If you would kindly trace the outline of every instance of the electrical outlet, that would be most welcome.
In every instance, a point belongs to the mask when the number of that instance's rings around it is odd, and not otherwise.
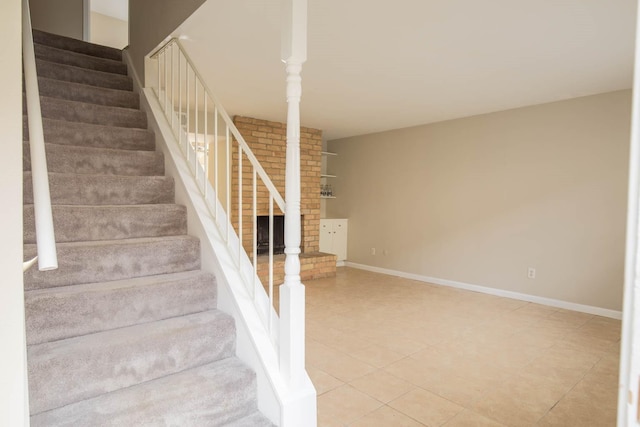
[[[529,267],[527,273],[527,277],[530,279],[535,279],[536,277],[536,269],[532,267]]]
[[[390,252],[391,251],[387,249],[383,249],[383,255],[388,255]]]
[[[376,255],[376,250],[373,246],[370,250],[371,255]]]

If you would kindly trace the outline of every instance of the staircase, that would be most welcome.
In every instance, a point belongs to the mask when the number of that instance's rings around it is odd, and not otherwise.
[[[34,30],[34,37],[59,265],[59,270],[40,272],[34,267],[24,274],[30,409],[32,426],[172,425],[177,426],[269,426],[273,425],[257,410],[255,374],[235,357],[235,326],[232,318],[216,309],[216,278],[200,270],[200,242],[187,234],[186,209],[174,203],[174,182],[164,175],[163,156],[155,150],[154,136],[147,128],[146,114],[141,110],[120,51]],[[31,259],[36,253],[29,147],[24,144],[24,259]],[[23,117],[25,138],[28,131]]]

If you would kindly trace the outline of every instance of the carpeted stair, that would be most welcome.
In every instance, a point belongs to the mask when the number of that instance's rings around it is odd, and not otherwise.
[[[146,114],[139,110],[139,101],[118,50],[34,30],[34,36],[59,266],[56,271],[40,272],[34,267],[24,274],[31,426],[269,426],[273,425],[257,410],[255,374],[235,357],[235,326],[231,317],[216,309],[216,278],[200,270],[199,240],[187,235],[186,208],[175,204],[173,179],[164,176],[163,156],[154,150],[154,136],[147,128]],[[25,260],[36,254],[29,146],[24,144],[24,246]],[[29,136],[24,116],[25,140]]]

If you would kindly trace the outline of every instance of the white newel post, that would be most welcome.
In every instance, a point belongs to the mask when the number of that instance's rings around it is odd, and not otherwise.
[[[301,75],[302,64],[306,61],[307,0],[283,0],[282,59],[286,65],[287,81],[287,100],[288,104],[285,189],[285,252],[286,256],[284,269],[285,275],[284,284],[280,286],[280,369],[293,389],[301,384],[305,374],[305,290],[300,279],[300,264],[299,257],[301,240],[300,177],[300,123]]]

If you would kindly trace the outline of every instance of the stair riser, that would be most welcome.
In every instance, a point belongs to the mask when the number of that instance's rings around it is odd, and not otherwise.
[[[149,151],[107,150],[51,144],[45,144],[48,171],[54,173],[65,173],[134,176],[159,176],[164,174],[164,160],[162,154]],[[31,171],[30,145],[26,142],[23,146],[23,171]]]
[[[38,30],[33,30],[33,41],[36,43],[53,47],[60,49],[68,50],[88,55],[120,61],[122,60],[122,51],[114,48],[89,43],[71,38],[43,32]]]
[[[42,60],[36,60],[37,76],[54,79],[78,83],[94,86],[122,90],[133,90],[133,83],[131,78],[125,75],[109,73],[98,71]]]
[[[127,74],[127,65],[121,62],[82,54],[38,44],[34,44],[35,56],[39,59],[82,68],[111,73],[125,75]]]
[[[29,396],[31,413],[35,414],[112,391],[159,378],[210,363],[233,355],[235,348],[235,330],[232,318],[217,311],[204,313],[108,331],[95,335],[28,347],[29,373]]]
[[[38,80],[39,84],[40,95],[43,96],[101,105],[135,109],[139,108],[139,96],[133,92],[113,89],[103,88],[82,84],[40,77]]]
[[[43,117],[51,119],[110,126],[145,129],[147,128],[147,118],[145,113],[138,110],[125,108],[104,106],[41,96],[41,108]],[[23,114],[27,114],[26,104],[26,100],[23,99]]]
[[[157,239],[125,240],[103,242],[57,243],[58,270],[40,272],[33,267],[24,274],[24,286],[26,290],[39,289],[86,283],[91,283],[196,270],[200,268],[199,240],[186,236]],[[26,244],[24,248],[24,259],[32,259],[36,254],[36,245]]]
[[[186,210],[183,205],[157,205],[125,206],[64,206],[56,205],[52,206],[56,242],[61,243],[65,242],[84,241],[114,240],[147,237],[176,236],[187,234]],[[30,244],[36,242],[33,205],[26,205],[23,210],[24,238],[24,243]]]
[[[111,394],[84,401],[31,417],[31,427],[51,427],[102,426],[106,425],[123,426],[135,426],[142,425],[167,426],[172,425],[218,427],[233,424],[236,419],[255,410],[255,390],[257,386],[254,374],[234,358],[230,358],[212,364],[146,383],[134,388],[124,389]],[[248,422],[237,426],[251,427],[272,426],[264,417],[252,416]]]
[[[155,149],[154,134],[146,129],[126,128],[119,128],[43,118],[43,127],[45,142],[60,145],[74,145],[88,147],[130,150],[151,151]],[[29,135],[27,121],[27,117],[23,115],[23,131],[24,139],[28,140]]]
[[[52,173],[48,176],[52,204],[67,205],[121,205],[174,203],[174,183],[170,178],[162,177],[135,177],[61,174]],[[23,196],[24,204],[33,204],[33,190],[30,172],[25,172],[23,182]]]
[[[89,285],[88,284],[37,291],[26,291],[25,298],[27,344],[31,345],[89,334],[108,330],[216,309],[216,290],[214,277],[204,273],[181,273],[169,279],[161,276]]]

